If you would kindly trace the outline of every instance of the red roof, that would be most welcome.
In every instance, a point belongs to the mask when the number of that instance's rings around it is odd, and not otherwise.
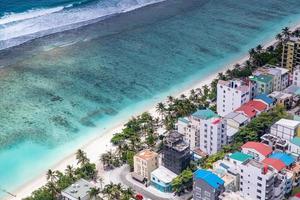
[[[245,143],[242,147],[243,148],[247,148],[254,149],[258,152],[265,156],[267,156],[272,153],[272,148],[262,143],[256,142],[249,142]]]
[[[254,100],[252,100],[243,105],[235,111],[240,111],[242,112],[250,118],[255,117],[258,111],[260,111],[261,112],[266,110],[267,109],[267,105],[264,103],[260,101]]]
[[[261,162],[263,163],[271,166],[277,170],[279,171],[285,168],[286,166],[282,161],[277,159],[271,158],[266,158]]]
[[[300,193],[298,193],[293,196],[300,198]]]

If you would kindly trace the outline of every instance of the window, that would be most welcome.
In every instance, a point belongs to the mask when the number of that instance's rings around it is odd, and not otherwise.
[[[205,192],[205,196],[210,197],[211,196],[210,192],[206,191]]]
[[[258,199],[261,199],[261,197],[259,196],[255,197]]]
[[[261,181],[263,179],[261,177],[257,177],[257,179]]]
[[[257,183],[257,186],[261,187],[263,185],[261,183]]]
[[[260,193],[261,193],[261,190],[257,189],[257,192]]]

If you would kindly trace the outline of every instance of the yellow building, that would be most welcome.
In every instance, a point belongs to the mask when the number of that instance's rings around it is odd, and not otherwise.
[[[141,179],[146,179],[149,181],[151,176],[151,172],[158,168],[158,154],[155,152],[148,150],[143,150],[135,155],[134,158],[134,170],[133,177],[142,181]]]
[[[291,38],[289,41],[285,42],[283,42],[283,46],[282,61],[282,67],[289,69],[289,71],[293,71],[293,69],[295,66],[300,64],[300,40],[297,38]]]

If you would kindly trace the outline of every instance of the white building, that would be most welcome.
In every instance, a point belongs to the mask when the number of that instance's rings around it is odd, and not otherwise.
[[[293,72],[292,83],[294,85],[300,87],[300,66],[298,66],[300,65],[296,66]]]
[[[227,81],[219,80],[218,84],[217,85],[217,113],[222,117],[235,110],[245,103],[246,103],[253,98],[255,94],[254,93],[255,89],[253,84],[249,81],[237,80],[233,80]]]
[[[287,140],[291,140],[296,134],[297,136],[298,130],[300,123],[299,121],[285,119],[281,119],[271,126],[270,132],[271,134],[279,137],[280,138]]]
[[[250,160],[240,165],[240,192],[243,197],[252,199],[265,200],[272,200],[274,196],[274,187],[275,171],[271,168],[255,160]]]
[[[73,184],[65,189],[61,192],[62,198],[64,200],[88,200],[90,199],[89,192],[91,189],[91,188],[95,187],[94,185],[87,181],[83,179],[80,179]]]
[[[210,109],[202,109],[204,110],[199,110],[194,113],[190,116],[185,118],[179,118],[177,125],[177,129],[180,134],[184,135],[185,142],[189,144],[191,149],[200,148],[204,152],[210,155],[215,153],[222,148],[223,145],[227,144],[226,126],[221,118]]]

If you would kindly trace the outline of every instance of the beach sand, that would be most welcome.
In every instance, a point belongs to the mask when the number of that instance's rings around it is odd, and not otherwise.
[[[80,148],[87,153],[87,157],[91,160],[90,161],[99,165],[100,163],[99,159],[101,154],[113,148],[112,143],[111,145],[110,140],[114,134],[122,130],[123,126],[130,118],[127,118],[120,121],[113,126],[102,134],[95,138],[94,138]],[[214,78],[216,78],[217,74],[233,68],[233,65],[237,63],[241,64],[250,58],[247,53],[246,55],[239,59],[231,63],[231,65],[226,65],[221,69],[204,79],[196,81],[192,83],[188,86],[178,91],[168,94],[173,96],[178,97],[182,94],[188,95],[191,89],[201,88],[202,86],[210,84]],[[17,196],[15,197],[7,197],[4,199],[11,200],[20,200],[28,196],[35,190],[47,183],[46,176],[46,171],[41,174],[41,175],[30,181],[25,184],[16,190],[11,192]],[[76,166],[77,162],[75,156],[75,151],[74,153],[57,162],[55,166],[51,167],[52,170],[57,170],[64,171],[67,165],[71,165]],[[155,102],[157,103],[145,107],[137,112],[137,114],[147,111],[155,117],[159,117],[159,115],[156,111],[156,105],[160,102]],[[274,39],[266,42],[263,46],[267,47],[275,43],[277,41]],[[300,23],[291,29],[293,30],[300,26]]]

